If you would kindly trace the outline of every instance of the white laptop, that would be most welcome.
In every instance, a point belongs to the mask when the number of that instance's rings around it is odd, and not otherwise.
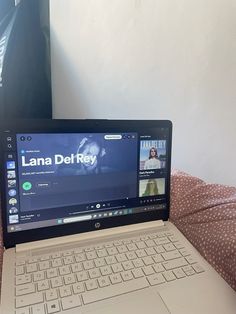
[[[236,314],[236,294],[229,286],[201,256],[180,232],[168,221],[170,205],[171,142],[172,126],[171,121],[119,121],[97,120],[33,120],[7,123],[1,129],[1,201],[5,250],[4,253],[1,295],[1,314],[49,314],[54,313],[77,314],[116,314],[120,313],[139,314],[143,313],[178,314]]]

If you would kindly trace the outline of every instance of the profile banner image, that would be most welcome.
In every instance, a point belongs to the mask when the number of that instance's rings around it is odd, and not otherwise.
[[[139,197],[145,197],[152,196],[161,195],[165,194],[165,178],[159,178],[157,179],[140,180],[139,183]]]
[[[152,170],[165,168],[166,162],[166,140],[146,140],[140,142],[140,170]]]

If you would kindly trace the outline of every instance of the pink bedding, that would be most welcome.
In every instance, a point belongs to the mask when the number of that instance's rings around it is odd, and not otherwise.
[[[176,171],[172,174],[171,193],[171,220],[183,233],[202,255],[222,276],[236,291],[236,188],[213,184],[206,184],[204,181],[181,172]],[[0,284],[1,282],[1,269],[3,249],[1,231],[1,219],[0,222]]]
[[[236,291],[236,188],[215,184],[206,184],[204,181],[181,172],[176,171],[172,173],[171,192],[171,220],[188,239],[208,262],[212,265],[231,286]]]

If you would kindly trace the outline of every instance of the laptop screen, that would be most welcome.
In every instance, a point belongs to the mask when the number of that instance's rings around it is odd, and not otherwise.
[[[124,130],[113,132],[48,132],[10,133],[6,134],[4,158],[5,191],[7,226],[7,233],[14,233],[27,230],[75,223],[94,220],[120,217],[142,213],[158,211],[167,209],[168,199],[167,186],[168,170],[169,166],[168,162],[169,128],[161,127],[133,130]]]

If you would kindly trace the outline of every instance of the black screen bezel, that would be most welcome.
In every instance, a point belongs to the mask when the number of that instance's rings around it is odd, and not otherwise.
[[[3,178],[0,182],[1,194],[1,201],[3,228],[3,236],[5,248],[13,247],[17,244],[56,237],[91,231],[95,231],[95,224],[100,222],[100,229],[104,229],[119,226],[156,220],[168,220],[169,216],[170,200],[170,186],[171,156],[172,122],[168,120],[63,120],[59,119],[49,120],[44,120],[31,120],[9,121],[1,124],[1,151],[0,158],[1,176],[3,177],[4,170],[4,136],[9,132],[13,134],[20,133],[79,133],[87,132],[91,133],[118,132],[137,132],[153,128],[169,128],[169,133],[167,151],[168,160],[167,161],[166,195],[167,201],[167,208],[162,210],[146,212],[142,213],[94,220],[60,225],[9,233],[7,231],[6,193],[6,187]]]

